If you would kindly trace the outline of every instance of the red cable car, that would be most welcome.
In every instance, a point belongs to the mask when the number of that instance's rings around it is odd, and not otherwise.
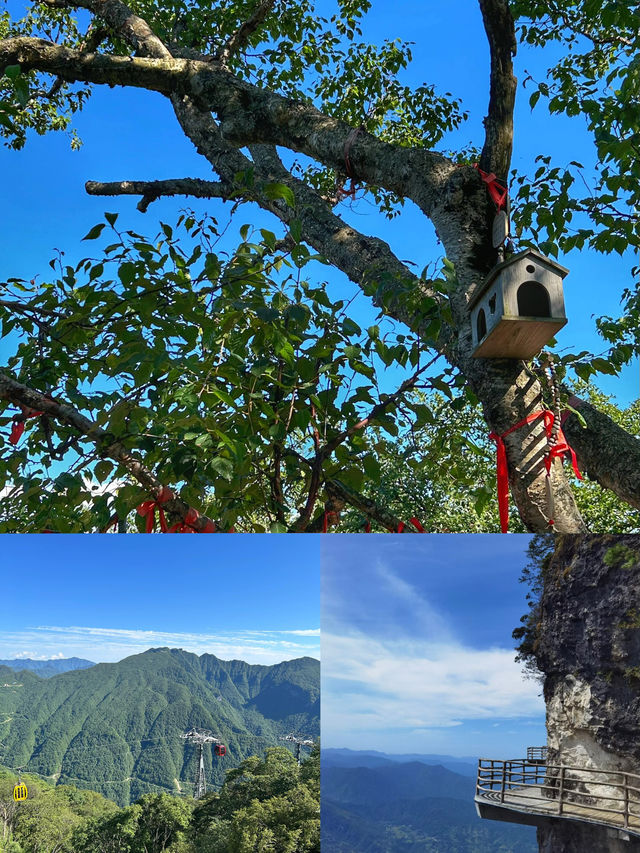
[[[222,757],[226,755],[226,748],[224,745],[220,744],[215,744],[214,749],[215,754],[220,757]]]

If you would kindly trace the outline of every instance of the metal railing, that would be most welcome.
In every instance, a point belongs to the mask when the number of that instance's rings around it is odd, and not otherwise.
[[[626,771],[593,769],[583,767],[542,763],[537,759],[498,760],[480,758],[476,788],[476,799],[510,808],[548,816],[559,815],[631,830],[640,834],[640,775]]]
[[[541,746],[537,747],[527,747],[527,761],[534,762],[541,762],[545,763],[547,759],[547,746]]]

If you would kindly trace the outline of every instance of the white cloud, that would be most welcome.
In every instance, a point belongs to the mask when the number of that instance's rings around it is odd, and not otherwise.
[[[184,649],[197,654],[210,653],[224,660],[235,659],[267,665],[303,656],[319,657],[319,629],[313,629],[253,632],[247,631],[208,633],[170,632],[132,628],[110,628],[87,626],[49,626],[29,628],[15,632],[0,632],[0,657],[30,657],[34,659],[45,659],[77,656],[100,662],[116,661],[152,647],[165,646]],[[38,652],[13,652],[15,648],[21,649],[32,648]]]
[[[326,742],[347,743],[350,734],[369,732],[373,735],[394,729],[429,729],[455,726],[472,719],[523,718],[541,714],[544,708],[539,685],[522,677],[520,666],[515,663],[513,650],[500,648],[478,649],[467,647],[453,640],[443,642],[397,641],[374,640],[368,635],[351,633],[350,635],[323,634],[323,734]]]
[[[380,592],[382,601],[388,602],[391,595],[394,600],[394,605],[405,609],[409,619],[408,623],[412,633],[418,633],[423,638],[437,638],[443,642],[451,639],[450,627],[446,621],[432,606],[419,589],[406,581],[379,560],[377,567],[377,574],[381,584]]]

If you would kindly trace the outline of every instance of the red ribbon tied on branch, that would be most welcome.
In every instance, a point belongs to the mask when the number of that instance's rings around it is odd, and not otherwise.
[[[145,501],[137,507],[137,512],[146,518],[145,532],[152,533],[155,527],[155,510],[158,509],[160,527],[161,533],[216,533],[216,524],[208,519],[203,527],[195,527],[201,514],[194,508],[190,507],[184,519],[173,525],[169,528],[162,505],[176,496],[170,489],[164,487],[156,500]],[[233,528],[228,532],[234,532]]]
[[[551,439],[555,417],[551,410],[542,410],[531,414],[501,434],[491,432],[488,437],[497,443],[497,490],[501,531],[504,533],[508,532],[509,506],[509,494],[508,463],[504,438],[518,429],[543,417],[547,440]],[[559,429],[554,444],[549,450],[545,458],[546,477],[550,478],[552,464],[555,457],[560,457],[569,454],[574,472],[578,480],[583,480],[578,467],[575,451],[569,445],[561,429]],[[549,523],[554,524],[552,518]]]
[[[146,518],[145,532],[149,533],[153,532],[155,525],[155,510],[158,509],[159,516],[160,530],[164,533],[168,532],[168,526],[162,505],[173,498],[174,494],[170,489],[163,487],[161,492],[155,500],[149,500],[142,503],[137,507],[138,514]]]
[[[170,533],[213,533],[217,530],[213,521],[208,520],[202,529],[198,529],[195,525],[200,517],[200,513],[194,508],[190,507],[183,521],[174,524],[168,531]]]
[[[412,517],[409,523],[413,525],[416,529],[418,533],[424,533],[426,532],[424,528],[416,517]],[[399,524],[396,533],[402,533],[406,525],[402,520]]]
[[[41,411],[37,411],[21,404],[22,417],[15,417],[12,424],[12,427],[9,439],[9,443],[16,446],[23,434],[25,429],[25,423],[26,419],[39,416],[44,413]]]
[[[473,165],[478,171],[482,179],[487,185],[487,189],[498,210],[505,208],[508,195],[508,188],[499,182],[494,173],[486,173],[481,169],[477,163]]]
[[[330,518],[335,520],[334,523],[337,524],[339,517],[337,512],[333,511],[325,511],[323,519],[323,523],[322,532],[327,533],[328,532],[329,520]]]

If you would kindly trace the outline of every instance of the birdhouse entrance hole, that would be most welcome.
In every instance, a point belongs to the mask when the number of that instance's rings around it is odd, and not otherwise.
[[[518,315],[528,317],[551,318],[551,308],[549,296],[547,289],[540,283],[535,281],[526,281],[518,288],[517,295]]]

